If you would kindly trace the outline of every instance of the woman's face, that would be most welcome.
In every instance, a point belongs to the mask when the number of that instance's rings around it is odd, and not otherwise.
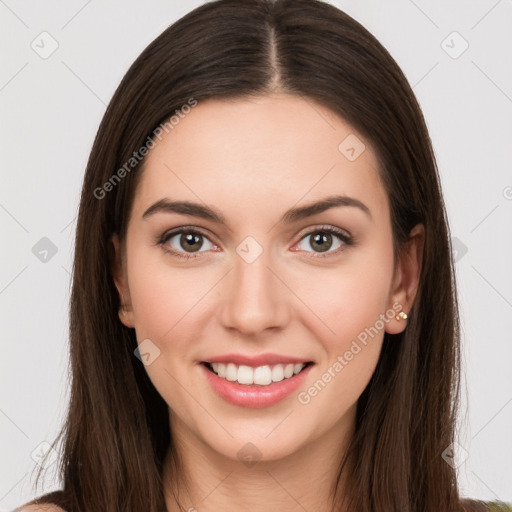
[[[404,329],[407,322],[394,318],[402,308],[408,312],[414,296],[418,270],[413,243],[394,271],[392,235],[388,197],[378,175],[378,161],[369,143],[347,123],[322,106],[294,95],[276,95],[240,100],[209,100],[200,102],[149,151],[136,193],[127,232],[123,262],[116,237],[114,241],[118,256],[114,274],[125,310],[119,315],[124,324],[135,329],[147,373],[170,409],[170,420],[175,438],[199,440],[200,444],[229,459],[276,460],[325,440],[340,442],[353,428],[357,401],[370,379],[377,363],[385,330],[394,334]],[[292,378],[289,371],[300,371],[300,362],[311,363]],[[330,207],[322,202],[334,197]],[[217,362],[209,369],[205,363]]]

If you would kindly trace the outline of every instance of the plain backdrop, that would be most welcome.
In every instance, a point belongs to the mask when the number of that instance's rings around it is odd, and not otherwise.
[[[48,481],[45,488],[32,488],[35,467],[45,441],[53,441],[63,420],[68,398],[68,303],[73,241],[80,186],[91,145],[105,108],[124,73],[143,49],[170,24],[202,2],[195,1],[82,1],[0,0],[0,33],[2,52],[0,82],[1,128],[0,248],[1,254],[0,295],[2,333],[0,416],[1,447],[0,474],[0,510],[9,510],[44,492],[59,488],[59,480]],[[512,1],[506,0],[451,1],[401,0],[386,2],[352,0],[332,2],[367,27],[387,48],[405,72],[422,106],[437,156],[454,242],[463,327],[463,386],[457,462],[462,494],[483,499],[512,501],[512,242],[511,238],[512,170]]]

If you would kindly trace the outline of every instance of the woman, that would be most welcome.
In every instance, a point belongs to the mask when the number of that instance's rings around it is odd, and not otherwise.
[[[138,57],[117,89],[99,129],[86,170],[77,225],[70,326],[72,385],[68,418],[61,433],[63,490],[43,497],[21,509],[80,511],[160,511],[195,510],[437,511],[490,510],[493,505],[459,498],[454,462],[447,455],[455,439],[459,362],[459,321],[447,221],[433,152],[421,111],[405,77],[387,51],[361,25],[329,4],[313,1],[223,0],[204,4],[173,24]]]

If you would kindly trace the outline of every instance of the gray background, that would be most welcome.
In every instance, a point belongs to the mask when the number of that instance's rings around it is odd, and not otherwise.
[[[53,441],[63,418],[68,396],[67,306],[75,224],[79,193],[86,161],[96,131],[107,104],[125,71],[146,45],[175,20],[202,2],[194,1],[39,1],[0,0],[0,34],[3,51],[0,77],[2,186],[0,190],[1,261],[0,294],[2,337],[0,423],[1,441],[0,510],[10,510],[38,494],[60,487],[58,480],[34,491],[31,478],[43,441]],[[423,108],[438,160],[458,260],[457,269],[463,325],[463,399],[459,443],[455,450],[462,494],[474,497],[512,501],[512,342],[512,265],[511,219],[512,199],[512,79],[512,1],[435,1],[405,0],[386,2],[332,1],[367,27],[390,51],[406,74]],[[59,47],[48,56],[53,44]]]

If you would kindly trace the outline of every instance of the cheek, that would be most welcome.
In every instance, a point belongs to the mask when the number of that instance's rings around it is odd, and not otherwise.
[[[394,311],[387,311],[393,270],[393,254],[391,246],[384,237],[379,241],[376,236],[374,243],[363,251],[354,251],[353,256],[347,257],[339,268],[332,272],[326,273],[318,272],[314,278],[304,283],[303,294],[308,297],[307,304],[314,313],[317,320],[312,320],[309,326],[323,346],[324,354],[310,388],[303,389],[299,399],[300,404],[310,404],[326,413],[325,422],[336,421],[337,417],[355,404],[371,378],[379,359],[384,333],[385,322],[394,317]]]
[[[192,269],[188,272],[181,270],[171,270],[167,267],[146,265],[136,266],[135,261],[130,281],[130,290],[135,316],[135,322],[138,338],[143,337],[154,338],[159,343],[164,343],[189,323],[200,308],[200,300],[210,288],[207,278],[202,279],[200,274]]]
[[[323,322],[316,321],[315,333],[316,337],[323,347],[324,355],[308,387],[301,389],[298,398],[300,404],[307,406],[305,410],[316,411],[323,416],[324,425],[334,423],[355,405],[371,378],[378,362],[384,334],[385,319],[394,317],[394,311],[388,311],[388,318],[386,313],[389,285],[389,274],[379,267],[365,273],[350,273],[337,279],[335,287],[331,275],[329,293],[321,294],[319,288],[312,287],[310,307]],[[329,279],[321,283],[324,287],[329,285]]]
[[[183,385],[189,378],[191,351],[194,347],[195,334],[198,330],[197,319],[202,310],[206,293],[212,288],[214,283],[209,283],[208,276],[199,274],[197,269],[177,269],[155,261],[150,262],[146,255],[134,255],[132,259],[132,269],[130,277],[130,291],[134,313],[135,329],[138,342],[149,339],[158,347],[158,355],[151,364],[145,367],[148,376],[159,393],[168,404],[184,418],[189,414],[190,398]]]
[[[296,282],[302,282],[300,295],[306,299],[305,301],[316,319],[317,326],[314,330],[321,336],[328,351],[341,350],[362,332],[375,325],[388,306],[390,287],[392,279],[393,263],[392,253],[368,251],[368,256],[364,253],[354,253],[354,257],[347,258],[339,268],[329,272],[317,272],[305,282],[304,277],[296,276]],[[380,254],[379,259],[375,258],[372,254]],[[382,326],[380,321],[377,326],[380,330]]]

